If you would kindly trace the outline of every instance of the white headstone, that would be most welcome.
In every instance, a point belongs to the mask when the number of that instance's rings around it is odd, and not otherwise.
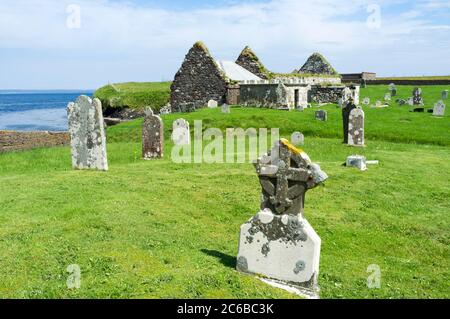
[[[175,145],[190,145],[191,143],[191,138],[190,133],[189,122],[184,119],[177,119],[177,120],[173,122],[173,126],[172,139]]]
[[[349,156],[346,161],[346,166],[349,167],[355,167],[361,170],[362,171],[367,170],[366,161],[366,157],[358,155],[351,155],[353,156]]]
[[[390,101],[391,99],[391,94],[390,93],[386,93],[384,97],[385,102],[386,101]]]
[[[231,109],[229,105],[227,104],[223,104],[221,107],[221,112],[225,114],[229,114],[231,113]]]
[[[218,106],[218,102],[214,100],[209,100],[208,104],[208,108],[217,108]]]
[[[442,100],[440,100],[434,105],[433,114],[435,116],[444,116],[445,114],[445,110],[446,106]]]
[[[293,132],[291,136],[291,140],[292,144],[297,145],[304,145],[304,135],[300,132]]]
[[[363,99],[363,105],[369,105],[370,103],[370,98],[367,97]]]
[[[75,103],[69,103],[67,108],[68,116],[69,132],[71,140],[72,165],[74,169],[87,169],[108,170],[108,166],[106,148],[106,137],[104,129],[104,122],[101,102],[96,97],[93,101],[89,96],[83,96],[78,97]]]

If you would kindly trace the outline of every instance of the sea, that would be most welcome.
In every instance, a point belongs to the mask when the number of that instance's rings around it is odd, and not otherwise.
[[[68,131],[67,114],[66,109],[69,102],[75,101],[79,95],[86,95],[92,97],[94,91],[84,91],[80,90],[66,91],[46,91],[0,90],[0,130],[33,131]]]

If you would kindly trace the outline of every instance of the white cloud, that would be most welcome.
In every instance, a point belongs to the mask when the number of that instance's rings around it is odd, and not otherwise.
[[[434,0],[421,2],[399,13],[390,12],[393,5],[405,5],[406,1],[373,1],[381,6],[381,29],[369,29],[366,24],[369,13],[365,10],[372,1],[358,0],[346,1],[320,0],[316,1],[298,0],[275,0],[265,3],[241,3],[220,7],[179,11],[139,6],[123,2],[112,1],[2,0],[0,4],[0,50],[12,50],[23,49],[17,52],[39,52],[40,59],[26,54],[26,59],[23,63],[31,65],[34,72],[43,72],[45,66],[47,76],[39,81],[48,87],[58,84],[64,72],[72,72],[83,67],[97,76],[84,80],[81,73],[74,77],[72,87],[98,86],[108,81],[171,79],[190,46],[197,40],[203,40],[218,58],[234,59],[246,44],[250,44],[270,69],[277,71],[289,71],[300,66],[311,52],[320,51],[342,72],[369,70],[385,74],[434,74],[449,70],[449,26],[446,22],[434,23],[429,21],[423,12],[443,11],[447,2]],[[81,29],[70,29],[66,27],[67,14],[66,9],[68,4],[78,4],[81,9]],[[0,62],[0,66],[13,72],[20,62],[20,55],[11,59],[11,63]],[[26,68],[21,67],[15,83],[27,76]],[[13,80],[0,75],[0,87]],[[418,59],[427,63],[417,63]]]

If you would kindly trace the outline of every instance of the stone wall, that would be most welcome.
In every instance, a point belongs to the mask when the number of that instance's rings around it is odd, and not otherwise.
[[[308,101],[315,103],[337,103],[339,98],[343,97],[342,96],[343,91],[345,87],[343,86],[322,87],[318,86],[313,86],[309,92],[308,95]]]
[[[215,100],[220,104],[225,102],[227,90],[227,81],[225,77],[210,54],[207,48],[201,42],[197,42],[190,50],[186,56],[184,61],[180,69],[175,76],[174,80],[171,87],[171,106],[173,112],[189,112],[206,106],[209,100]]]
[[[266,71],[264,66],[256,55],[251,49],[249,46],[245,47],[236,61],[236,63],[250,72],[254,74],[262,79],[267,79],[267,75],[265,71]]]
[[[240,89],[240,99],[239,103],[242,105],[249,106],[263,107],[280,109],[294,109],[300,106],[306,107],[308,95],[307,93],[310,88],[308,85],[293,85],[287,84],[276,83],[272,84],[259,84],[255,85],[249,84],[250,85],[241,84]],[[296,99],[296,94],[297,96],[297,102]]]
[[[70,137],[68,132],[50,132],[44,131],[28,132],[6,131],[0,131],[0,153],[12,151],[26,150],[29,149],[45,147],[64,146],[70,144]]]

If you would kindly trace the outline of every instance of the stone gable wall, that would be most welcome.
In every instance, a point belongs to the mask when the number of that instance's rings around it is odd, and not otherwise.
[[[250,72],[254,74],[262,79],[268,79],[267,75],[263,72],[264,68],[264,67],[256,55],[252,52],[250,48],[246,47],[242,52],[236,61],[236,63]]]
[[[188,53],[180,69],[175,76],[174,80],[171,87],[171,104],[173,112],[188,112],[193,111],[198,108],[202,108],[206,106],[209,100],[215,100],[220,104],[225,102],[227,90],[227,81],[215,62],[205,47],[200,44],[195,44]]]

